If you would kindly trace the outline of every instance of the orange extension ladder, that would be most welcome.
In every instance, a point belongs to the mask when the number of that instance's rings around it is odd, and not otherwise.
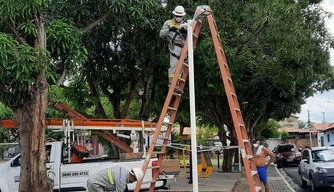
[[[237,97],[233,84],[231,76],[218,32],[215,20],[210,7],[205,5],[197,7],[194,17],[193,32],[193,44],[194,50],[196,45],[202,22],[201,14],[205,12],[210,14],[206,16],[208,20],[210,30],[214,44],[215,50],[219,65],[232,117],[237,136],[238,142],[241,152],[242,157],[249,186],[251,192],[255,192],[262,191],[261,185],[254,160],[251,146],[244,123]],[[157,166],[154,166],[154,169],[159,170],[164,155],[174,122],[182,95],[175,93],[174,89],[178,81],[180,89],[184,88],[187,76],[188,76],[189,68],[188,64],[184,62],[188,49],[188,39],[184,45],[171,86],[170,87],[158,122],[145,160],[142,169],[145,175],[148,168],[151,157],[153,153],[156,153],[158,158]],[[158,139],[163,139],[163,144],[160,151],[154,151],[157,140],[167,112],[170,112],[170,120],[167,124],[167,130],[164,137]],[[155,183],[159,176],[159,171],[155,171],[153,177],[149,191],[154,192]],[[137,182],[135,192],[139,192],[143,179],[142,179]],[[175,97],[174,102],[171,102],[173,96]],[[181,79],[180,76],[182,70],[183,71]]]

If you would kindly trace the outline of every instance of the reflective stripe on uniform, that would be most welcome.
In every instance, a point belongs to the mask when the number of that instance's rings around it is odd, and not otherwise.
[[[112,172],[111,168],[108,168],[108,177],[110,184],[114,184],[113,175],[112,177]]]
[[[169,79],[170,78],[174,78],[174,73],[172,74],[168,74]],[[182,77],[181,73],[179,76],[180,77]]]
[[[172,21],[168,23],[168,26],[171,27],[180,28],[180,24],[178,24],[173,20],[175,19],[171,20]]]

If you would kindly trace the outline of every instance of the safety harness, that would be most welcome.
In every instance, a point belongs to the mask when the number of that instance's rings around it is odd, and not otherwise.
[[[108,177],[110,184],[112,184],[113,186],[114,182],[112,174],[112,169],[110,168],[108,168]]]
[[[176,42],[175,41],[175,40],[178,34],[179,35],[183,35],[178,32],[175,32],[174,35],[169,43],[172,46],[177,46],[183,48],[183,44]],[[177,25],[174,19],[168,24],[170,28],[171,27],[174,27],[178,29],[180,28],[180,25]],[[180,58],[181,57],[177,55],[171,51],[170,50],[170,54],[179,60]]]

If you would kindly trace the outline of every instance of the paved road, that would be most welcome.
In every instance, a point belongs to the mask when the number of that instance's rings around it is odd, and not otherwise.
[[[309,184],[307,188],[301,188],[301,181],[300,177],[298,173],[298,167],[296,166],[291,166],[283,168],[287,175],[291,178],[293,182],[299,185],[299,188],[296,189],[296,192],[311,192],[311,188]],[[334,190],[330,191],[333,192],[334,192]],[[323,189],[322,191],[324,191]]]
[[[290,167],[285,167],[283,168],[287,175],[291,178],[293,182],[299,185],[299,188],[296,189],[296,192],[311,192],[311,189],[309,185],[307,188],[301,188],[301,181],[300,177],[298,173],[298,167],[296,166],[288,166]]]

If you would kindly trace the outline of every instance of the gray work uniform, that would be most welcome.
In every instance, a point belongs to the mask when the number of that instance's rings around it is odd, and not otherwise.
[[[180,28],[180,24],[184,24],[186,22],[182,21],[180,23],[176,23],[174,19],[170,20],[168,20],[164,23],[159,35],[162,38],[167,38],[168,42],[169,42],[170,58],[170,67],[168,71],[169,82],[171,85],[172,80],[173,80],[179,58],[181,54],[183,46],[185,42],[186,38],[186,34],[184,35],[183,35],[179,32],[169,31],[169,28],[173,26],[176,28]]]
[[[108,175],[108,169],[104,169],[95,174],[90,176],[87,182],[88,191],[91,192],[106,192],[104,191],[111,192],[124,192],[127,187],[127,185],[129,182],[129,172],[126,168],[122,167],[112,167],[110,172]]]

